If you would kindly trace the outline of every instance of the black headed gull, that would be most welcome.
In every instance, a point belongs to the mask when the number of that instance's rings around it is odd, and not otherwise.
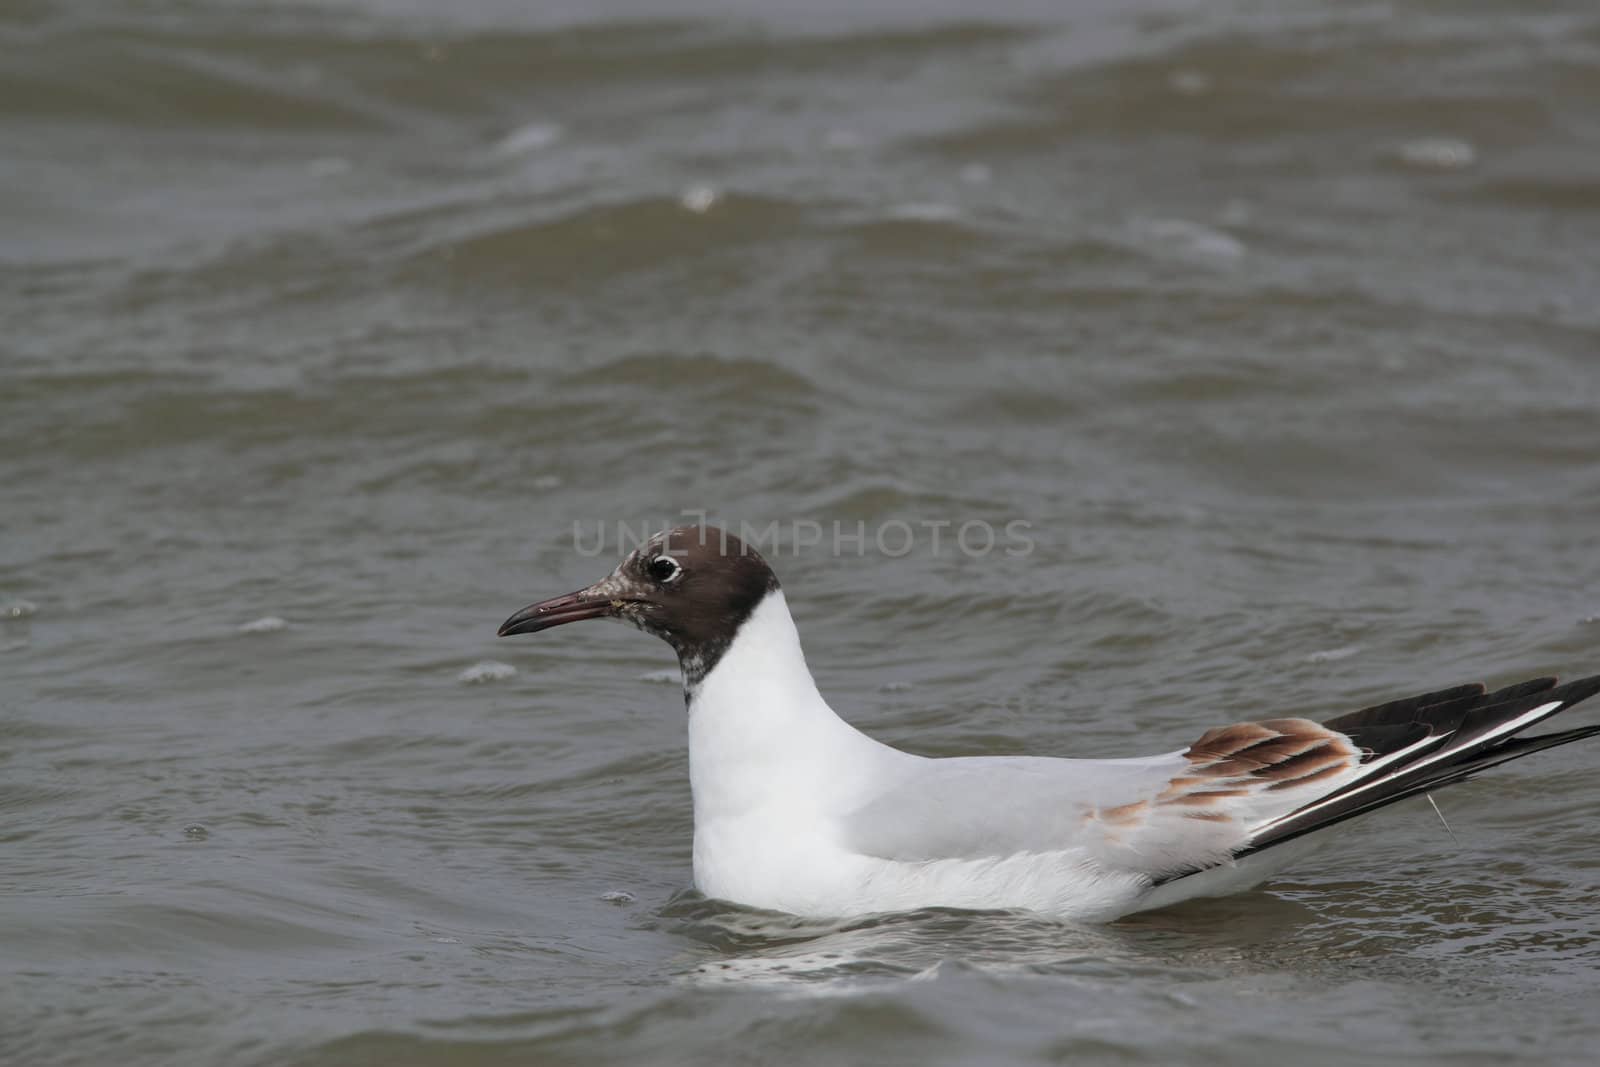
[[[581,619],[616,618],[665,639],[678,653],[686,693],[694,822],[693,866],[695,886],[710,897],[804,916],[839,917],[933,906],[1031,910],[1074,920],[1099,921],[1196,897],[1228,894],[1260,883],[1327,839],[1326,829],[1395,801],[1460,781],[1500,763],[1600,732],[1600,725],[1526,736],[1525,731],[1600,690],[1600,675],[1564,684],[1545,677],[1491,692],[1476,683],[1393,701],[1319,723],[1292,716],[1218,726],[1179,751],[1132,759],[1073,759],[1024,756],[925,758],[876,742],[842,720],[819,695],[777,577],[756,552],[714,526],[685,526],[659,533],[625,559],[612,574],[584,590],[531,605],[505,621],[499,635],[527,634]]]

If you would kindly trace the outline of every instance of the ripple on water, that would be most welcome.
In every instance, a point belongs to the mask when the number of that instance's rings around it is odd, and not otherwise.
[[[466,684],[481,684],[501,681],[514,677],[518,673],[515,667],[500,661],[484,660],[463,669],[457,676],[457,680]]]
[[[544,31],[550,4],[99,5],[43,2],[27,48],[0,50],[0,114],[52,146],[14,158],[0,290],[24,370],[0,391],[3,590],[39,601],[0,615],[0,639],[35,643],[0,660],[0,880],[10,886],[0,937],[9,1061],[326,1063],[1299,1061],[1586,1062],[1597,970],[1593,748],[1550,753],[1439,796],[1456,843],[1420,798],[1353,827],[1294,883],[1087,932],[1011,916],[941,913],[816,925],[664,896],[690,879],[691,817],[677,672],[647,637],[599,627],[524,645],[522,676],[485,690],[457,676],[495,645],[487,632],[441,635],[439,604],[499,589],[511,567],[556,590],[590,577],[565,536],[569,519],[637,519],[704,502],[732,516],[867,520],[869,555],[781,561],[822,683],[847,711],[919,752],[1125,754],[1184,744],[1225,715],[1330,714],[1458,678],[1458,668],[1580,670],[1594,656],[1600,603],[1587,587],[1596,437],[1582,385],[1596,330],[1582,243],[1600,214],[1590,14],[1482,12],[1352,21],[1336,4],[1240,5],[1208,23],[1073,10],[1071,27],[934,24],[902,9],[883,31],[760,0],[740,19],[573,19]],[[1040,546],[1025,567],[934,549],[919,519],[1029,519]],[[159,644],[184,604],[229,647]],[[114,633],[56,624],[61,604],[127,609]],[[905,518],[918,532],[913,556],[877,553],[871,526]],[[244,627],[241,604],[304,612],[308,596],[349,610]],[[234,663],[269,648],[293,663]]]
[[[238,625],[238,632],[245,634],[263,634],[279,632],[286,629],[290,624],[284,618],[277,616],[266,616]]]
[[[496,143],[495,150],[503,155],[521,155],[548,148],[560,140],[563,134],[562,127],[556,123],[535,121],[528,123],[509,132]]]
[[[727,250],[750,244],[768,244],[803,235],[807,212],[801,205],[780,198],[723,192],[697,183],[675,197],[640,197],[584,206],[530,221],[525,213],[507,215],[481,207],[452,227],[442,227],[415,253],[413,264],[434,279],[439,255],[448,253],[450,278],[454,284],[477,286],[499,282],[517,286],[536,280],[557,287],[590,285],[640,272],[680,270],[685,264],[684,248]]]
[[[1127,229],[1133,245],[1162,256],[1172,256],[1191,261],[1220,265],[1231,264],[1244,256],[1246,249],[1244,243],[1226,232],[1188,220],[1167,218],[1134,219]]]
[[[906,202],[891,205],[888,211],[888,216],[894,219],[925,222],[950,222],[958,219],[961,214],[960,209],[953,205],[939,202]]]
[[[1477,152],[1471,143],[1461,139],[1445,137],[1430,137],[1412,140],[1401,144],[1395,151],[1395,158],[1405,166],[1421,170],[1460,170],[1471,166],[1476,162]]]
[[[1168,87],[1181,96],[1200,96],[1210,91],[1213,86],[1213,80],[1207,73],[1191,68],[1178,68],[1168,74],[1167,81]]]
[[[305,165],[306,172],[313,177],[320,178],[329,178],[348,173],[354,168],[351,161],[343,157],[335,156],[320,156],[308,160]]]
[[[710,354],[665,351],[641,353],[620,357],[571,373],[562,380],[562,385],[595,389],[614,396],[618,389],[635,389],[656,397],[669,390],[687,396],[705,396],[725,400],[757,399],[770,409],[814,408],[825,392],[803,373],[765,359],[733,359]]]

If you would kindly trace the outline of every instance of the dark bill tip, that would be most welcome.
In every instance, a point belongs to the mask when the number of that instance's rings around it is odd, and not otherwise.
[[[498,629],[497,636],[503,637],[537,632],[563,624],[588,619],[606,617],[615,614],[615,605],[610,599],[594,596],[587,589],[533,604],[513,614]]]

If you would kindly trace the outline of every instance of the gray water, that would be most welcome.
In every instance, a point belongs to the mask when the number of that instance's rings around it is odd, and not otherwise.
[[[825,694],[862,729],[917,752],[1128,755],[1180,748],[1209,726],[1270,713],[1323,716],[1434,686],[1600,670],[1600,12],[1587,2],[1006,4],[327,2],[22,0],[0,14],[0,1059],[17,1064],[1043,1063],[1585,1062],[1600,1039],[1600,794],[1593,745],[1549,752],[1438,796],[1454,838],[1420,799],[1380,814],[1264,890],[1090,929],[1010,915],[934,912],[831,925],[743,911],[692,893],[683,707],[665,645],[598,623],[500,642],[494,627],[526,602],[589,583],[612,566],[616,525],[658,527],[694,511],[791,535],[772,555]],[[953,531],[1025,523],[1030,553],[951,549]]]

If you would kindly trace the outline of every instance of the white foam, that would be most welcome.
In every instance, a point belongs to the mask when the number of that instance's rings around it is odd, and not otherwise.
[[[16,619],[29,617],[37,613],[37,605],[25,599],[17,598],[0,600],[0,618]]]
[[[457,677],[458,681],[468,684],[480,684],[508,679],[518,674],[516,668],[506,663],[490,660],[485,660],[472,665],[461,671]]]
[[[1133,235],[1144,243],[1158,245],[1168,250],[1187,256],[1221,262],[1237,260],[1245,254],[1246,247],[1241,241],[1222,231],[1186,220],[1157,218],[1137,220],[1132,225]]]
[[[680,672],[673,670],[658,670],[644,673],[639,676],[642,681],[653,683],[668,684],[678,684],[681,680]]]
[[[1431,137],[1412,140],[1400,146],[1397,152],[1399,160],[1406,165],[1422,169],[1443,170],[1455,170],[1471,166],[1476,160],[1476,149],[1468,142],[1457,138],[1441,137]]]
[[[556,143],[562,135],[562,128],[557,124],[546,122],[533,122],[522,126],[505,135],[495,146],[497,152],[508,155],[519,155],[544,149]]]
[[[601,894],[600,899],[604,902],[619,906],[625,906],[636,903],[637,898],[630,892],[623,890],[612,890]]]
[[[721,198],[721,193],[713,187],[703,184],[696,184],[685,189],[681,195],[679,201],[682,207],[692,212],[702,214],[708,212]]]
[[[281,631],[287,628],[289,624],[285,619],[275,616],[265,616],[240,625],[237,630],[241,633],[250,634],[271,633]]]
[[[1361,651],[1360,646],[1352,645],[1325,650],[1314,651],[1305,657],[1305,662],[1312,663],[1334,662],[1348,658],[1357,654]]]

